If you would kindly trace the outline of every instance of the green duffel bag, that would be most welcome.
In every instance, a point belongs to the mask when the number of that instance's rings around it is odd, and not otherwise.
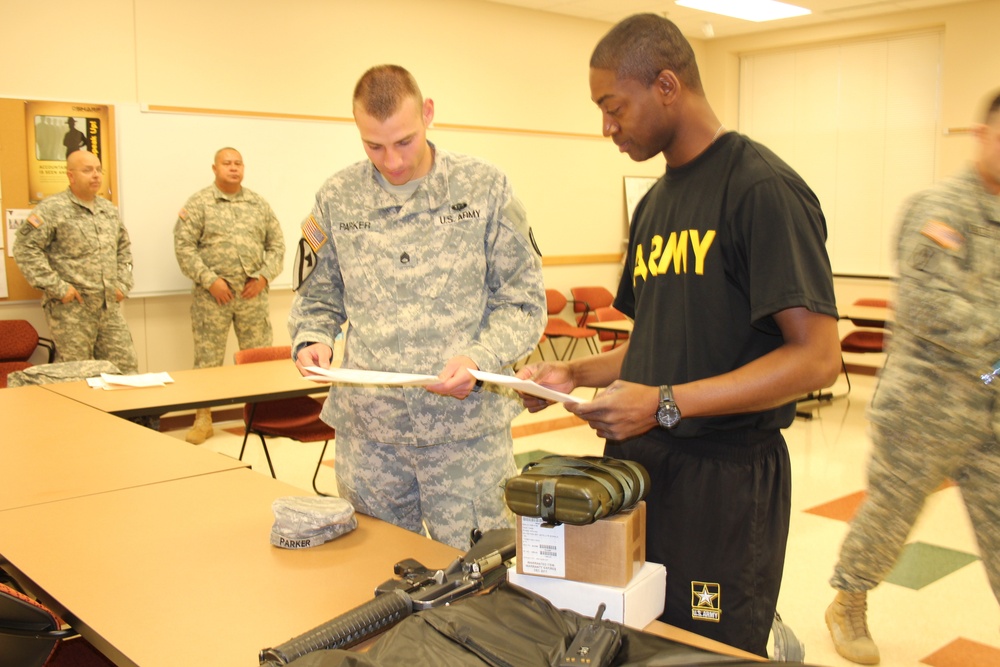
[[[508,480],[505,489],[506,504],[515,514],[531,517],[541,517],[546,523],[557,524],[586,525],[633,507],[648,494],[651,479],[644,467],[636,462],[608,457],[588,456],[580,457],[552,455],[527,464],[519,475]]]

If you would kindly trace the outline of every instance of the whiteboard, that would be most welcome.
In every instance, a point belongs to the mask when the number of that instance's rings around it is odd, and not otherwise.
[[[265,198],[275,211],[284,232],[286,255],[283,270],[271,286],[277,289],[290,289],[293,262],[302,220],[311,212],[317,191],[330,176],[353,163],[367,159],[353,121],[154,111],[143,111],[139,104],[115,104],[119,183],[118,202],[132,241],[135,284],[131,297],[187,293],[192,283],[179,272],[173,248],[173,229],[179,210],[193,193],[213,183],[212,163],[217,149],[230,146],[240,150],[245,162],[244,186]],[[625,170],[662,174],[662,163],[654,159],[642,165],[616,153],[602,136],[565,136],[526,131],[493,131],[488,128],[432,127],[427,137],[448,150],[476,156],[497,166],[511,178],[515,193],[526,206],[537,242],[546,256],[621,253],[621,240],[627,225],[623,215],[622,175]]]
[[[283,228],[287,252],[282,273],[271,283],[274,288],[290,288],[292,263],[302,221],[311,211],[317,190],[332,173],[366,157],[353,124],[348,122],[153,112],[146,112],[137,104],[115,104],[115,118],[118,137],[119,207],[132,242],[134,286],[131,296],[138,297],[190,291],[192,282],[181,273],[174,254],[173,231],[178,211],[192,194],[214,182],[211,166],[217,149],[230,146],[240,151],[246,164],[243,186],[260,194],[272,207]]]
[[[645,195],[659,179],[658,177],[646,177],[624,176],[624,188],[626,207],[627,222],[630,226],[636,208],[638,204]]]

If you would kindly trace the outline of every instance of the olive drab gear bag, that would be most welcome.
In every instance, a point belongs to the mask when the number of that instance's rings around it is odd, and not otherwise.
[[[575,457],[552,455],[527,464],[519,475],[510,479],[505,486],[505,500],[511,511],[522,516],[542,518],[546,523],[557,524],[586,525],[632,508],[649,493],[650,477],[644,467],[636,462],[608,457],[588,456]]]

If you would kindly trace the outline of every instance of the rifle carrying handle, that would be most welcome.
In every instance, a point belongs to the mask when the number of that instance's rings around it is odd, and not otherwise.
[[[259,657],[259,665],[284,665],[312,651],[327,649],[348,648],[394,625],[412,613],[413,605],[410,596],[402,590],[393,590],[382,594],[352,610],[333,619],[276,647],[261,650]]]

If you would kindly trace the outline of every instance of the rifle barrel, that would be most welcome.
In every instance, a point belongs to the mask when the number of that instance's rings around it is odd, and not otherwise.
[[[380,595],[354,609],[331,620],[276,647],[262,650],[259,657],[260,665],[272,664],[284,665],[312,651],[327,649],[348,648],[394,625],[412,613],[413,604],[409,595],[401,590],[394,590]]]

